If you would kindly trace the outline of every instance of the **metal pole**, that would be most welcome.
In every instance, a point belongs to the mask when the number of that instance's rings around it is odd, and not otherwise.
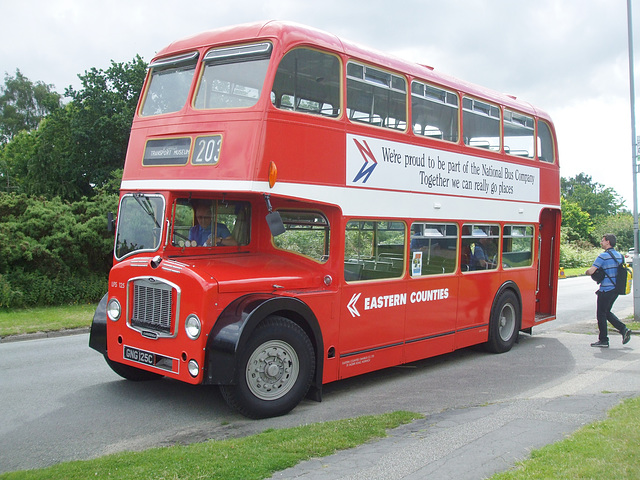
[[[632,9],[631,0],[627,0],[628,40],[629,66],[630,100],[631,115],[632,159],[633,199],[633,217],[634,239],[634,253],[632,263],[634,273],[639,274],[640,270],[639,244],[638,231],[638,205],[637,182],[637,146],[635,114],[634,64],[632,19]],[[633,284],[634,316],[634,322],[640,321],[640,277],[637,277]]]

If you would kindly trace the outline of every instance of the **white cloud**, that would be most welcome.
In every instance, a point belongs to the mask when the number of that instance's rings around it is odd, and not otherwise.
[[[551,114],[558,131],[563,176],[568,177],[584,171],[596,181],[612,187],[626,198],[629,209],[632,200],[630,118],[627,61],[627,22],[625,2],[606,0],[540,0],[533,2],[506,0],[406,0],[402,3],[383,0],[325,0],[316,3],[293,0],[246,0],[241,3],[200,0],[178,2],[166,0],[108,0],[103,2],[68,0],[20,0],[2,0],[3,27],[0,31],[0,73],[14,74],[17,67],[31,80],[54,84],[60,93],[69,85],[80,86],[76,76],[91,68],[108,68],[110,61],[127,62],[139,53],[147,62],[159,50],[175,40],[202,31],[239,23],[271,19],[295,21],[328,31],[351,41],[435,67],[438,71],[516,96]],[[634,37],[640,42],[640,32]]]

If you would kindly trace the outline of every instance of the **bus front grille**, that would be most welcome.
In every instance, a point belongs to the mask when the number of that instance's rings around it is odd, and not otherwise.
[[[170,335],[172,332],[172,321],[173,288],[169,285],[155,281],[154,282],[144,279],[135,280],[134,286],[133,299],[133,306],[131,320],[131,326],[138,329],[150,330],[164,334]]]

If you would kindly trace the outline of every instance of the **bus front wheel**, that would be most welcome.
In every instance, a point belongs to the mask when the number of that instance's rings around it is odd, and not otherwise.
[[[315,356],[313,347],[306,333],[295,323],[285,318],[277,316],[270,316],[258,326],[240,354],[236,372],[236,385],[224,385],[220,387],[223,396],[230,406],[249,418],[265,418],[286,414],[296,406],[305,396],[310,386],[315,366]]]
[[[516,294],[510,290],[506,290],[499,295],[493,307],[489,327],[489,338],[487,344],[488,350],[495,353],[503,353],[509,351],[513,346],[519,333],[519,327],[521,323],[521,318],[520,305]]]

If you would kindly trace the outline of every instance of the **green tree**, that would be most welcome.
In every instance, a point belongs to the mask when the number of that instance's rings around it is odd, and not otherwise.
[[[590,241],[594,230],[594,226],[590,215],[580,208],[579,204],[567,200],[561,196],[562,226],[566,241]]]
[[[19,187],[19,179],[15,178],[10,159],[16,155],[16,149],[10,152],[5,152],[5,146],[22,133],[28,133],[34,131],[45,116],[59,109],[61,105],[61,96],[53,90],[53,86],[38,82],[34,83],[27,79],[17,68],[15,76],[5,75],[5,81],[4,86],[0,86],[0,191],[16,191]],[[24,146],[22,141],[18,149]]]
[[[42,118],[61,107],[61,95],[53,90],[53,85],[48,85],[42,82],[33,83],[21,73],[17,68],[15,76],[5,74],[4,86],[0,86],[0,144],[5,144],[21,131],[31,131],[37,127]]]
[[[111,62],[111,67],[106,70],[92,69],[79,77],[82,82],[82,87],[79,91],[69,87],[64,94],[72,99],[74,108],[70,126],[71,135],[70,156],[77,173],[74,178],[85,183],[79,190],[84,192],[85,189],[103,185],[108,182],[113,171],[123,167],[128,144],[129,135],[139,96],[146,73],[146,64],[139,55],[130,62],[126,63]]]
[[[22,191],[22,177],[26,171],[26,165],[36,157],[37,141],[36,131],[29,132],[24,130],[14,136],[10,142],[0,147],[0,191],[12,192],[15,191]]]
[[[624,253],[630,248],[634,246],[633,233],[633,215],[627,212],[605,217],[600,217],[594,228],[593,238],[599,240],[604,234],[613,233],[616,237],[616,250]]]
[[[570,179],[561,178],[561,195],[568,201],[577,204],[581,209],[589,214],[594,221],[599,216],[607,216],[614,215],[622,211],[624,207],[624,200],[616,193],[614,189],[593,181],[591,176],[581,173]]]

